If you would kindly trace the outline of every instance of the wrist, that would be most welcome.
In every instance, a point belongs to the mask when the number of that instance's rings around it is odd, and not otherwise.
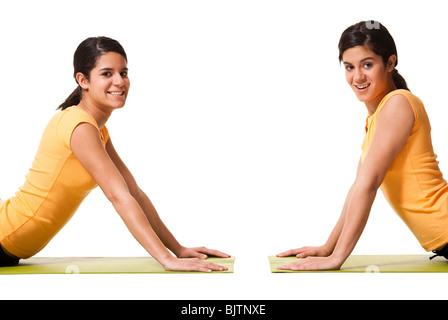
[[[347,256],[342,254],[338,254],[334,252],[329,256],[329,257],[333,263],[333,264],[339,268],[340,268],[347,258]]]
[[[322,248],[324,255],[324,256],[328,256],[332,255],[334,250],[334,246],[328,245],[328,243],[327,243],[323,245]]]
[[[173,261],[173,259],[177,259],[171,253],[167,251],[166,253],[157,256],[153,256],[158,262],[164,266],[168,265],[169,263]]]
[[[177,245],[171,250],[176,257],[179,257],[184,249],[185,249],[185,247],[179,244]]]

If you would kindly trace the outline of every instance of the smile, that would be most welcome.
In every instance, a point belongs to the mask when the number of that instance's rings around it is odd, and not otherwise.
[[[112,95],[115,96],[123,96],[125,92],[123,91],[108,91],[107,93]]]
[[[370,82],[369,84],[361,86],[359,85],[353,85],[359,90],[363,90],[369,87],[370,86]]]

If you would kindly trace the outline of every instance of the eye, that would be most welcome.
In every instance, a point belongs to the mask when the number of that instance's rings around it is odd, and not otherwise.
[[[364,67],[367,69],[371,68],[373,65],[372,63],[368,62],[364,64]]]
[[[352,71],[353,70],[353,66],[351,65],[346,65],[345,68],[347,71]]]
[[[109,77],[111,76],[111,72],[107,71],[103,73],[102,72],[102,76]]]
[[[123,71],[119,74],[123,77],[128,77],[128,71]]]

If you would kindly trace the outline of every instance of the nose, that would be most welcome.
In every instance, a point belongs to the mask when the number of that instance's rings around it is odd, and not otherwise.
[[[112,82],[114,86],[119,87],[120,87],[124,86],[125,82],[123,78],[120,73],[115,73],[117,74],[114,74],[113,78],[113,82]]]
[[[354,77],[353,79],[355,83],[359,83],[359,84],[363,83],[366,79],[365,75],[362,70],[363,69],[357,68],[354,73]]]

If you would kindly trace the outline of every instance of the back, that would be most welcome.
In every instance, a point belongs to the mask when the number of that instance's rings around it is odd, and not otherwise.
[[[423,104],[419,98],[406,90],[395,90],[387,95],[380,103],[375,113],[367,119],[365,138],[362,147],[363,153],[362,160],[365,158],[374,136],[377,118],[389,99],[393,96],[399,94],[405,96],[413,109],[415,117],[415,123],[407,142],[391,165],[381,186],[381,190],[391,206],[407,225],[425,249],[431,251],[436,249],[448,242],[448,186],[439,168],[436,154],[434,153],[431,138],[431,126]]]
[[[27,258],[39,252],[69,220],[84,199],[97,184],[76,158],[70,148],[70,140],[75,127],[81,123],[89,123],[96,127],[105,146],[108,139],[108,132],[106,126],[100,131],[94,119],[86,112],[77,106],[73,106],[57,113],[51,120],[44,131],[38,150],[24,184],[13,197],[0,203],[0,244],[12,254],[20,258]]]

